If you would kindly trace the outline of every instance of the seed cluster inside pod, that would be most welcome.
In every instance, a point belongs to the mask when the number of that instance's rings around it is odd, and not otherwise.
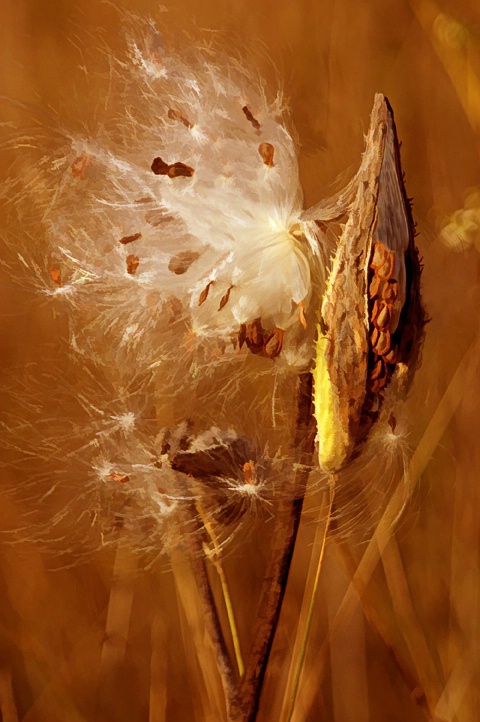
[[[408,200],[405,192],[399,154],[399,146],[391,108],[385,96],[376,95],[363,161],[355,178],[356,193],[346,212],[348,217],[336,251],[319,318],[315,377],[315,413],[317,421],[320,465],[327,471],[340,469],[359,449],[379,415],[387,388],[391,385],[397,371],[401,373],[403,386],[417,359],[425,318],[420,296],[420,264],[414,240],[414,225]]]

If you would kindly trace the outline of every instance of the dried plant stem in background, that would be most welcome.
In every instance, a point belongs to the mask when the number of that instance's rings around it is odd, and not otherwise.
[[[234,648],[235,657],[239,676],[242,677],[244,673],[244,666],[237,626],[234,613],[233,606],[228,583],[221,559],[221,547],[219,543],[214,529],[212,525],[208,520],[202,509],[199,500],[196,505],[212,544],[213,549],[206,548],[206,554],[215,568],[220,580],[223,598],[225,605],[231,635]]]
[[[0,670],[0,711],[2,722],[18,722],[19,719],[14,699],[12,685],[12,680],[10,670],[4,668]]]
[[[357,566],[348,589],[338,610],[331,629],[348,624],[357,603],[357,593],[363,598],[368,592],[368,586],[371,579],[388,543],[393,535],[400,511],[405,507],[428,464],[434,451],[440,442],[463,396],[470,370],[478,367],[480,355],[480,339],[478,335],[459,364],[424,433],[409,463],[408,476],[409,484],[405,485],[404,480],[400,482],[386,508],[371,540]],[[328,640],[319,653],[319,663],[310,672],[304,686],[304,707],[309,710],[314,703],[315,690],[320,688],[324,667],[320,660],[326,656]]]
[[[192,680],[192,687],[197,689],[202,704],[197,718],[208,722],[216,722],[225,718],[226,712],[226,696],[224,682],[219,671],[217,649],[210,633],[210,624],[205,609],[205,602],[198,604],[198,597],[200,589],[197,579],[192,575],[192,568],[183,555],[175,554],[172,557],[172,569],[176,591],[188,673],[188,678]]]
[[[263,682],[270,653],[281,610],[303,505],[303,501],[314,453],[315,424],[312,412],[312,377],[310,373],[304,373],[299,376],[297,392],[297,415],[294,442],[298,466],[292,484],[290,499],[286,496],[281,500],[276,509],[269,564],[265,574],[254,632],[252,647],[238,697],[233,709],[232,720],[236,722],[252,722],[256,719]]]
[[[314,548],[319,546],[319,556],[309,569],[309,578],[313,572],[313,586],[307,578],[306,589],[311,588],[310,597],[304,596],[300,616],[300,620],[306,617],[304,625],[299,624],[292,656],[292,662],[281,717],[288,722],[292,719],[302,671],[305,659],[320,578],[331,521],[335,495],[335,478],[331,477],[329,487],[329,491],[324,493],[327,499],[327,511],[325,519],[317,527]],[[290,685],[291,674],[293,678]]]
[[[113,575],[108,606],[104,640],[101,653],[99,688],[97,700],[97,717],[102,720],[104,715],[103,704],[104,698],[110,695],[112,688],[116,682],[116,673],[121,667],[124,661],[129,631],[132,606],[133,602],[133,590],[132,577],[136,568],[136,563],[129,549],[123,546],[117,548],[113,571]]]
[[[215,654],[217,666],[221,679],[228,711],[234,700],[236,693],[236,677],[222,629],[214,596],[209,579],[204,545],[209,543],[204,528],[198,516],[194,502],[185,502],[185,515],[190,530],[189,539],[189,559],[191,568],[203,607],[205,623]]]

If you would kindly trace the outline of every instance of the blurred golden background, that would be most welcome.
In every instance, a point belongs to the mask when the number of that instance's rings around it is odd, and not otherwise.
[[[295,719],[311,722],[398,722],[422,720],[473,722],[480,717],[480,500],[479,391],[480,219],[480,84],[480,13],[477,3],[422,0],[333,0],[327,3],[304,0],[165,0],[162,7],[150,0],[123,0],[115,3],[19,0],[3,0],[0,12],[0,89],[4,134],[10,139],[28,106],[35,115],[53,107],[60,125],[86,121],[103,68],[90,75],[90,48],[123,48],[121,10],[155,18],[169,27],[197,27],[198,36],[219,30],[226,43],[234,42],[274,86],[276,69],[289,99],[300,144],[300,169],[307,207],[338,188],[357,169],[375,91],[385,93],[394,108],[408,192],[413,197],[419,248],[424,260],[424,298],[430,318],[422,364],[409,403],[418,482],[403,522],[366,579],[361,599],[348,584],[367,546],[350,544],[351,566],[347,569],[335,543],[328,546],[321,589]],[[188,626],[202,624],[188,574],[151,569],[132,578],[128,573],[129,560],[98,552],[85,564],[52,572],[44,556],[27,542],[20,547],[4,544],[0,558],[0,703],[3,722],[127,722],[184,722],[222,719],[213,701],[218,683],[214,672],[192,660],[194,647],[206,643],[201,634],[193,640]],[[286,602],[267,676],[259,720],[278,721],[288,669],[285,661],[294,641],[290,630],[299,613],[315,530],[315,499],[300,531]],[[45,310],[25,307],[22,293],[6,280],[2,287],[2,366],[18,373],[55,341],[55,331]],[[256,543],[235,550],[227,561],[242,635],[247,639],[258,595],[263,552]],[[0,531],[14,528],[22,511],[9,496],[0,502]],[[3,151],[2,178],[18,171],[12,148]]]

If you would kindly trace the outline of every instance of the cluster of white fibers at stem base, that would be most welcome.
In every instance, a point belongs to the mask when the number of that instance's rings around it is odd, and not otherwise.
[[[238,333],[239,327],[260,320],[266,334],[278,330],[282,334],[274,355],[284,346],[290,365],[305,364],[312,352],[310,336],[303,328],[320,266],[318,237],[314,224],[301,222],[302,200],[295,144],[284,122],[285,109],[281,93],[269,101],[263,83],[238,60],[191,41],[183,44],[182,55],[167,49],[161,35],[150,22],[136,29],[126,58],[111,58],[111,88],[97,132],[71,138],[42,169],[55,185],[52,200],[44,215],[51,255],[45,273],[45,293],[68,302],[77,348],[86,350],[102,336],[109,335],[115,351],[126,350],[148,358],[162,358],[189,333],[198,338]]]

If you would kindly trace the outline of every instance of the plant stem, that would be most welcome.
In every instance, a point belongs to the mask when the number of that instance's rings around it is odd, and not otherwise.
[[[291,494],[280,501],[276,513],[269,562],[263,583],[258,613],[253,638],[253,643],[244,678],[240,687],[239,694],[232,708],[232,722],[253,722],[256,718],[266,669],[282,606],[302,510],[305,491],[313,458],[315,435],[315,423],[312,411],[312,375],[308,372],[299,376],[297,391],[297,414],[294,439],[294,447],[298,465],[292,484]]]
[[[197,506],[204,525],[211,540],[213,547],[213,552],[208,556],[215,568],[219,577],[229,625],[239,676],[243,678],[244,670],[244,664],[242,656],[238,632],[230,593],[228,583],[221,560],[221,548],[213,527],[206,517],[200,504],[197,501]]]
[[[203,523],[198,517],[196,504],[192,501],[185,504],[184,513],[185,518],[191,531],[189,535],[189,552],[190,564],[197,587],[203,604],[206,628],[214,649],[218,669],[221,679],[227,707],[227,714],[236,696],[236,683],[235,674],[223,633],[213,592],[209,580],[204,548],[204,544],[207,540]]]

